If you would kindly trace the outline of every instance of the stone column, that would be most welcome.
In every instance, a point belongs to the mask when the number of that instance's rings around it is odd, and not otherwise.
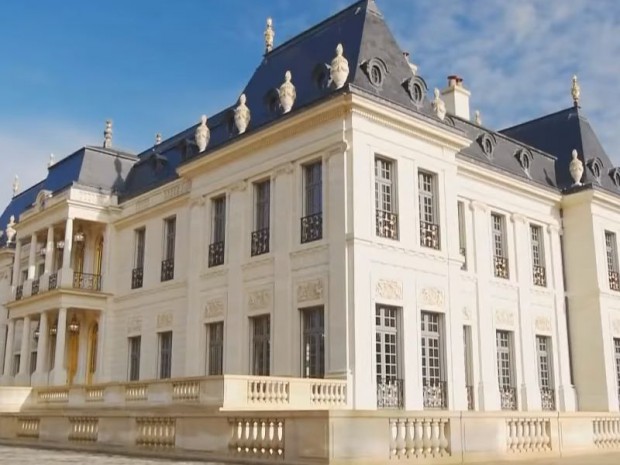
[[[20,352],[20,362],[19,371],[16,377],[15,384],[25,386],[30,385],[29,360],[30,362],[30,346],[31,342],[30,337],[31,321],[30,316],[26,316],[23,321],[22,336]]]
[[[49,332],[48,315],[46,311],[40,314],[39,327],[39,338],[37,342],[37,360],[35,372],[33,376],[32,383],[34,385],[43,385],[47,384],[48,375],[47,370],[48,372],[48,350]]]
[[[106,292],[112,292],[111,285],[112,287],[113,282],[111,278],[111,263],[113,239],[112,240],[113,229],[113,225],[109,224],[105,227],[102,257],[101,280],[102,290]]]
[[[54,368],[50,377],[50,384],[55,385],[65,385],[67,381],[67,376],[65,366],[66,333],[67,331],[67,308],[60,308],[58,315],[56,340],[55,359]]]
[[[45,267],[44,274],[48,275],[52,273],[54,253],[54,226],[49,226],[47,234],[46,248],[45,263]]]
[[[67,218],[66,223],[64,244],[63,257],[63,269],[70,269],[72,266],[71,262],[72,252],[73,230],[73,218]]]
[[[20,284],[19,279],[20,279],[21,265],[21,240],[16,239],[16,247],[14,256],[13,275],[12,284],[14,288]]]
[[[5,349],[4,372],[2,378],[2,385],[7,385],[11,384],[12,372],[13,350],[15,323],[15,319],[8,319],[8,328],[7,337]]]
[[[105,342],[107,322],[109,316],[103,311],[99,313],[98,324],[97,347],[95,372],[93,376],[93,381],[96,383],[101,383],[110,381],[107,371],[104,365],[105,359],[104,357],[105,353]]]
[[[28,261],[28,279],[32,281],[35,277],[36,271],[36,259],[37,249],[36,251],[37,243],[37,236],[34,232],[31,237],[30,247],[30,251]]]

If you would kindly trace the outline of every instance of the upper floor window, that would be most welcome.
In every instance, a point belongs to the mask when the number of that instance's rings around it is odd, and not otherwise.
[[[175,241],[176,237],[176,217],[171,217],[164,220],[164,255],[161,270],[161,281],[168,281],[174,278]]]
[[[533,285],[545,287],[546,285],[546,272],[544,252],[543,236],[542,227],[535,225],[530,225],[530,234],[531,242]]]
[[[254,256],[269,253],[270,233],[270,180],[254,183],[255,206],[254,211],[254,230],[251,234],[251,255]]]
[[[440,249],[439,221],[437,209],[436,194],[436,175],[426,172],[420,171],[418,175],[419,189],[419,204],[420,226],[420,242],[422,246],[435,249]]]
[[[492,213],[491,217],[492,221],[493,248],[494,260],[494,275],[499,278],[508,279],[509,277],[509,270],[506,246],[506,235],[505,218],[503,215]]]
[[[536,344],[538,364],[538,373],[539,385],[541,393],[542,409],[551,411],[555,410],[555,395],[553,379],[552,361],[551,342],[551,338],[546,336],[536,336]]]
[[[224,330],[224,322],[218,322],[216,323],[211,323],[206,325],[207,331],[206,335],[207,339],[206,345],[207,349],[207,355],[206,359],[207,363],[206,370],[207,375],[211,376],[223,374]]]
[[[224,263],[224,253],[226,226],[226,199],[224,195],[213,199],[212,202],[212,222],[211,243],[209,247],[209,267],[221,265]]]
[[[132,289],[141,288],[143,285],[143,275],[145,256],[145,228],[139,228],[134,231],[135,250],[134,255],[134,264],[132,274]]]
[[[620,399],[620,338],[615,338],[614,341],[614,349],[615,359],[616,375],[618,395],[619,401]]]
[[[617,242],[615,232],[605,231],[606,258],[607,260],[608,274],[609,286],[611,290],[620,291],[620,284],[618,268]]]
[[[404,389],[402,376],[401,355],[401,344],[399,332],[400,322],[400,309],[395,307],[376,305],[375,322],[375,362],[377,398],[377,408],[402,408],[404,401]]]
[[[323,220],[322,215],[322,162],[318,161],[303,166],[303,215],[301,221],[301,243],[306,243],[322,239]]]
[[[501,407],[504,410],[517,410],[517,396],[514,375],[513,347],[512,340],[512,333],[508,331],[498,330],[496,334],[497,365]]]
[[[463,263],[461,267],[462,270],[467,270],[467,253],[466,228],[464,203],[458,200],[457,207],[458,220],[459,234],[459,253],[463,259]]]
[[[323,307],[315,307],[302,310],[302,367],[303,371],[302,376],[305,378],[323,378],[325,371],[325,348],[324,341],[325,337],[324,324],[324,312]]]
[[[265,315],[251,318],[252,336],[252,374],[256,376],[269,376],[270,372],[270,315]]]
[[[128,375],[129,381],[136,381],[140,379],[140,356],[141,340],[141,336],[135,336],[128,339],[128,349],[129,353],[128,368]]]
[[[171,377],[172,355],[172,331],[165,332],[159,333],[159,352],[158,375],[159,379],[167,379]]]
[[[395,196],[395,169],[394,162],[383,158],[377,157],[375,160],[375,197],[376,219],[376,234],[380,237],[398,240],[398,218],[396,201]]]

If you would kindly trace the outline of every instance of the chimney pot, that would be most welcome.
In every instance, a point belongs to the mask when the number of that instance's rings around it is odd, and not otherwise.
[[[463,85],[463,79],[459,76],[454,74],[447,77],[447,88],[441,92],[442,97],[446,105],[447,112],[451,114],[469,121],[470,119],[470,114],[469,101],[470,93]]]

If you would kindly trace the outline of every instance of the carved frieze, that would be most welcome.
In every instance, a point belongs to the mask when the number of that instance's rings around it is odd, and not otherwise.
[[[157,327],[158,329],[171,327],[173,324],[173,317],[172,313],[168,312],[164,313],[162,313],[157,316]]]
[[[253,311],[267,309],[271,307],[272,297],[271,291],[267,289],[255,291],[248,294],[248,310]]]
[[[540,316],[535,319],[535,328],[537,331],[550,332],[552,331],[552,323],[550,319],[550,318],[544,316]]]
[[[497,325],[510,326],[514,326],[515,322],[515,318],[513,312],[509,310],[495,310],[495,322]]]
[[[444,294],[442,290],[432,287],[422,289],[420,296],[420,302],[422,306],[431,307],[436,307],[443,308],[444,304]]]
[[[398,281],[392,280],[384,280],[382,279],[377,281],[376,288],[376,297],[391,300],[403,300],[403,290],[402,283]]]
[[[296,293],[298,302],[314,301],[323,299],[323,282],[321,278],[309,281],[298,284]]]
[[[205,310],[204,314],[205,318],[211,318],[216,317],[223,316],[225,312],[225,304],[223,298],[218,298],[207,301],[205,305]]]

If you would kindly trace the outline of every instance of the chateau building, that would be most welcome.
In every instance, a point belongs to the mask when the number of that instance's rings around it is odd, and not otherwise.
[[[3,230],[0,254],[0,335],[1,385],[63,392],[63,388],[118,385],[139,387],[160,381],[223,380],[220,406],[226,408],[230,391],[227,379],[247,380],[249,393],[266,402],[293,398],[293,384],[317,379],[311,395],[326,395],[339,409],[369,412],[450,412],[503,412],[529,412],[537,418],[545,412],[619,412],[620,408],[620,287],[617,237],[620,232],[620,168],[614,167],[581,108],[579,85],[574,77],[569,108],[499,131],[483,126],[479,112],[470,114],[469,93],[460,77],[450,76],[444,89],[429,91],[421,72],[398,46],[374,0],[362,0],[281,45],[274,44],[274,24],[268,20],[264,57],[236,103],[170,139],[161,140],[137,155],[114,148],[111,122],[106,125],[103,146],[86,146],[49,167],[46,179],[14,196],[0,218]],[[541,451],[552,447],[543,436],[552,429],[533,419],[530,427]],[[412,436],[423,429],[435,438],[435,425],[410,421]],[[444,446],[443,420],[432,420],[437,426],[437,451]],[[291,399],[290,410],[313,410],[314,397],[295,406]],[[390,423],[391,441],[398,444],[401,423]],[[390,455],[400,455],[405,445],[391,447]]]

